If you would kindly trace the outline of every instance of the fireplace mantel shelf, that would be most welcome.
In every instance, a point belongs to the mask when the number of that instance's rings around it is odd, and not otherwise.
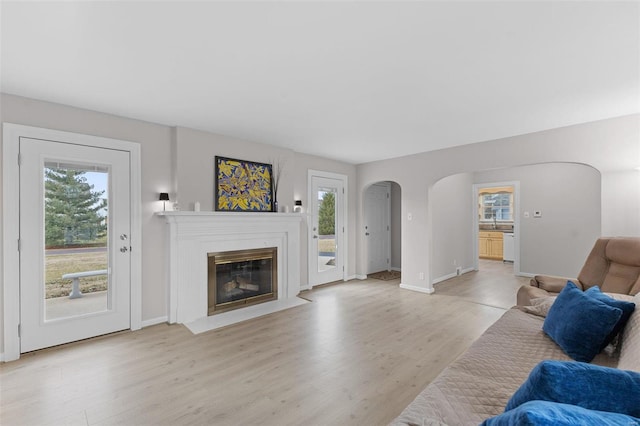
[[[301,220],[304,214],[300,213],[282,213],[260,212],[230,212],[208,211],[202,211],[198,212],[192,211],[161,211],[154,214],[163,217],[217,217],[240,218],[265,219],[268,218],[297,218]]]
[[[168,225],[168,247],[167,256],[169,271],[169,323],[188,323],[207,318],[207,257],[208,253],[271,247],[277,247],[278,254],[278,301],[295,299],[300,290],[300,232],[304,214],[296,213],[243,212],[219,212],[166,211],[154,213],[158,218],[163,218]],[[232,313],[215,314],[221,318]]]

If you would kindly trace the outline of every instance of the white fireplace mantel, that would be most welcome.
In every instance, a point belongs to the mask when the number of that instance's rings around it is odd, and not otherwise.
[[[155,213],[166,220],[169,230],[168,262],[169,292],[169,323],[189,323],[207,317],[207,257],[208,253],[269,247],[277,247],[278,279],[278,300],[295,298],[300,290],[300,227],[303,215],[295,213],[194,212],[169,211]],[[228,313],[222,313],[217,315],[223,316]]]

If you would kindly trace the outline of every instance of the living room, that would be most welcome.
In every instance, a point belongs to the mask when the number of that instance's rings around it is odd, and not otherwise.
[[[529,3],[501,11],[498,4],[462,3],[452,6],[431,2],[396,8],[388,4],[367,13],[371,22],[361,30],[372,38],[347,37],[349,47],[367,52],[371,45],[384,45],[350,73],[333,80],[328,72],[326,86],[310,91],[313,85],[286,89],[296,79],[270,80],[258,77],[268,70],[255,67],[258,59],[230,67],[211,79],[227,80],[208,92],[174,83],[188,80],[191,74],[181,68],[180,78],[163,75],[166,86],[189,89],[179,98],[157,86],[154,91],[137,89],[145,79],[179,58],[165,59],[163,49],[145,38],[94,41],[101,55],[120,50],[130,42],[136,46],[123,57],[109,56],[114,85],[125,87],[128,93],[112,92],[108,77],[78,81],[78,87],[53,79],[64,63],[78,63],[81,55],[72,49],[55,52],[44,36],[52,33],[51,45],[73,46],[58,27],[64,21],[80,32],[81,23],[65,14],[79,13],[89,23],[110,22],[132,30],[148,10],[169,27],[173,21],[170,5],[131,6],[131,21],[122,22],[119,9],[86,10],[76,5],[3,3],[3,72],[0,111],[2,122],[135,142],[140,145],[140,324],[143,328],[168,322],[167,224],[156,213],[163,209],[157,195],[164,192],[186,212],[199,202],[202,211],[214,211],[214,158],[220,156],[269,163],[279,160],[284,168],[278,195],[279,204],[293,206],[296,199],[309,206],[308,169],[347,176],[345,281],[366,277],[363,193],[376,182],[395,182],[401,189],[401,288],[427,294],[434,291],[434,281],[455,271],[456,265],[467,271],[474,268],[471,209],[447,209],[431,197],[454,190],[463,206],[471,204],[473,183],[518,180],[515,171],[528,167],[553,167],[563,179],[554,183],[562,187],[562,216],[544,203],[544,194],[530,202],[523,198],[520,211],[542,209],[542,218],[520,218],[518,274],[525,276],[541,273],[575,276],[598,236],[640,236],[640,122],[637,3],[552,3],[539,7]],[[407,87],[399,84],[403,74],[394,66],[396,78],[379,82],[356,78],[386,62],[371,59],[393,54],[378,31],[384,14],[413,15],[411,6],[426,14],[410,24],[417,31],[425,21],[453,37],[435,17],[440,13],[456,28],[471,28],[441,51],[430,38],[410,45],[409,52],[430,51],[439,60],[422,64]],[[275,27],[291,19],[299,32],[304,23],[317,30],[307,42],[341,51],[341,39],[325,45],[316,40],[330,17],[343,16],[335,25],[341,37],[349,33],[346,28],[358,22],[358,5],[310,5],[311,9],[296,11],[293,5],[264,3],[260,6],[220,4],[216,24],[228,17],[249,19],[240,28],[256,24],[255,35],[217,52],[232,63],[237,52],[251,52],[264,63],[268,63],[259,49],[247,50],[265,30],[274,29],[249,13],[252,7],[281,16]],[[559,39],[530,40],[526,33],[516,40],[525,44],[521,51],[511,44],[492,50],[484,59],[482,45],[471,43],[484,30],[491,33],[481,41],[502,45],[515,30],[512,25],[499,26],[502,12],[535,26],[550,19],[548,32]],[[278,123],[286,122],[297,131],[280,137],[282,128],[263,126],[268,109],[296,104]],[[308,249],[309,230],[303,221],[300,234],[300,287],[309,288]],[[367,116],[363,111],[376,101],[369,97],[349,113],[350,99],[371,92],[381,96],[379,115]],[[447,85],[435,78],[423,86],[418,77],[451,60],[451,69],[443,65],[437,77],[456,72]],[[199,102],[202,97],[223,99],[207,114],[208,103],[193,108],[187,101]],[[138,67],[112,65],[120,60],[136,61],[136,55],[152,59]],[[330,88],[334,101],[323,108],[305,110],[302,105],[331,102],[321,92]],[[24,57],[41,55],[51,69],[33,67]],[[18,43],[27,22],[38,27],[33,38]],[[461,61],[452,54],[462,41],[473,44]],[[333,57],[335,68],[356,62],[348,54]],[[494,30],[478,29],[474,14],[481,13]],[[334,124],[337,133],[325,133],[317,116]],[[422,105],[407,93],[414,91],[435,102]],[[296,46],[273,53],[279,58],[295,56]],[[175,109],[159,111],[136,99],[146,99],[156,106],[166,104]],[[506,75],[517,75],[506,89],[497,87]],[[354,86],[371,84],[361,92],[349,92],[344,81]],[[393,109],[402,104],[405,119],[398,120]],[[413,145],[402,152],[399,140],[412,139]],[[7,334],[4,297],[2,310],[4,343]],[[319,68],[328,58],[317,52],[319,59],[310,63]],[[575,37],[561,37],[562,28],[572,28]],[[3,254],[8,248],[6,223],[3,229]],[[576,181],[576,175],[597,184],[586,186]],[[214,70],[217,62],[209,57],[205,69]],[[389,127],[376,127],[387,114]],[[552,226],[554,233],[540,232],[540,226]],[[588,226],[581,226],[585,211],[589,211]],[[4,217],[10,202],[5,200],[0,214]],[[463,182],[446,180],[452,176],[463,176]],[[359,137],[353,136],[353,128],[363,129]],[[319,23],[312,18],[317,12],[324,19]],[[575,22],[575,15],[583,16],[583,24]],[[294,61],[292,69],[307,69]],[[589,201],[572,211],[579,200]],[[457,130],[456,138],[442,135]],[[393,42],[407,42],[407,34]],[[475,86],[494,87],[481,92]],[[411,128],[420,134],[406,136]],[[236,81],[230,70],[240,73]],[[135,50],[148,45],[148,52]],[[429,124],[416,126],[414,120]]]

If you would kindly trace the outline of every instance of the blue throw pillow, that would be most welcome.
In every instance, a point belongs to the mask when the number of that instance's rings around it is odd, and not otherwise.
[[[600,351],[603,344],[619,320],[622,315],[622,310],[588,296],[573,283],[569,281],[559,294],[551,307],[543,324],[543,331],[562,348],[565,353],[577,361],[590,362]]]
[[[622,310],[622,316],[615,326],[612,331],[607,337],[606,341],[601,348],[602,351],[622,330],[628,321],[635,308],[635,303],[621,300],[617,300],[601,292],[600,288],[597,285],[588,289],[584,292],[586,295],[601,301],[609,305],[610,306],[618,308]]]
[[[539,400],[569,404],[579,406],[587,409],[620,413],[640,418],[640,373],[578,362],[546,360],[539,363],[531,372],[526,380],[508,401],[505,410],[510,410],[528,401]]]
[[[580,407],[572,405],[543,401],[530,401],[512,410],[506,412],[498,416],[485,420],[481,426],[527,426],[531,425],[542,426],[583,426],[587,425],[610,426],[636,426],[640,425],[640,419],[623,414],[590,410]]]

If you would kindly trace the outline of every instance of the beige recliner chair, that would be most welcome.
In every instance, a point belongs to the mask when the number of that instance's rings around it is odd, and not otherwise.
[[[573,281],[578,287],[584,290],[597,285],[604,292],[634,295],[640,292],[640,237],[616,237],[612,238],[599,238],[594,246],[577,278],[566,278],[537,275],[531,279],[529,286],[524,285],[517,292],[517,304],[523,306],[530,305],[530,300],[534,298],[555,295],[561,291],[569,280]]]

